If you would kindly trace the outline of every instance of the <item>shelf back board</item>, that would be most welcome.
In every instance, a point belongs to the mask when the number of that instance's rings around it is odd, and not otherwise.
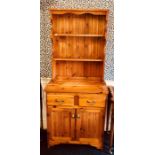
[[[105,39],[106,38],[88,37],[89,38],[81,37],[60,37],[55,39],[55,52],[54,50],[53,55],[54,57],[69,58],[74,58],[91,59],[89,58],[96,59],[103,59],[104,57]]]

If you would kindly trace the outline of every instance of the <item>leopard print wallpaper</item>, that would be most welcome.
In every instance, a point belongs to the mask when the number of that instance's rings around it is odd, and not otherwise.
[[[106,52],[105,73],[105,80],[109,80],[113,81],[114,79],[114,7],[113,0],[40,0],[40,76],[44,78],[50,78],[51,76],[51,64],[52,44],[50,38],[50,33],[52,25],[51,25],[50,21],[49,8],[70,8],[89,9],[98,9],[96,8],[103,9],[109,9],[110,11],[109,15],[108,30],[107,37]]]

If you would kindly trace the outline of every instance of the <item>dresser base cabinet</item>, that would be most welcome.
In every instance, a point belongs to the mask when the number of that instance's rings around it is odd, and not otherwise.
[[[106,104],[107,92],[103,93],[94,94],[88,93],[75,93],[71,92],[69,93],[53,93],[47,92],[47,118],[48,140],[48,145],[49,147],[54,145],[61,144],[85,144],[93,146],[99,149],[103,149],[104,133],[105,106]],[[47,91],[50,86],[49,84],[46,89],[47,89]]]
[[[48,118],[47,116],[48,122],[48,142],[49,146],[52,146],[58,144],[68,144],[88,144],[96,147],[97,148],[102,149],[103,147],[103,141],[104,117],[104,108],[89,108],[91,107],[86,108],[82,108],[78,107],[79,108],[65,107],[53,107],[49,106],[48,109]]]

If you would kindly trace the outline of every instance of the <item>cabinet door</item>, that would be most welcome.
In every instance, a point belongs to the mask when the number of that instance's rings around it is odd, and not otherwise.
[[[81,109],[78,109],[76,112],[76,129],[77,127],[76,137],[81,143],[90,144],[101,147],[103,138],[104,116],[104,108],[85,108]]]
[[[74,109],[64,108],[56,108],[48,107],[48,119],[47,117],[48,123],[48,139],[54,141],[66,142],[71,140],[74,139],[75,122],[75,117],[74,119],[75,111]]]

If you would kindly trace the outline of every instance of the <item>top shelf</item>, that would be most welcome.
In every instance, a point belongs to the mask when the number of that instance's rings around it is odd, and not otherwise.
[[[102,34],[54,34],[55,37],[62,37],[60,36],[65,37],[104,37],[104,35]]]
[[[84,9],[86,10],[82,9],[55,9],[51,8],[50,10],[51,14],[60,14],[58,15],[65,14],[69,14],[67,13],[73,14],[80,15],[88,13],[90,14],[97,15],[106,15],[110,12],[109,11],[108,9]]]

